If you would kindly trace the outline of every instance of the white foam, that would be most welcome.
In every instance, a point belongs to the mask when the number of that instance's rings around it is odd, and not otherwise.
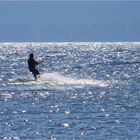
[[[90,85],[104,87],[108,86],[108,83],[104,81],[100,80],[86,79],[78,79],[71,77],[64,76],[58,73],[45,73],[41,75],[40,76],[37,81],[39,84],[44,84],[46,83],[50,85]]]

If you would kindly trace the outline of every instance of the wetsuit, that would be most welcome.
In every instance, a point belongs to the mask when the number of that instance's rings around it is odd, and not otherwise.
[[[32,72],[34,76],[35,79],[37,79],[37,75],[39,75],[40,74],[38,70],[36,69],[36,65],[38,65],[38,62],[33,59],[35,58],[30,57],[28,60],[28,65],[30,72]]]

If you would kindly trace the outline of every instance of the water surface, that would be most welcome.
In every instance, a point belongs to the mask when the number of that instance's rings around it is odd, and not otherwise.
[[[94,139],[105,140],[136,140],[140,139],[140,76],[140,43],[135,42],[117,43],[97,43],[87,42],[43,43],[18,43],[0,43],[0,94],[0,139],[11,140],[24,140],[31,139],[44,140],[48,139],[53,140],[79,140],[77,139],[86,140]],[[39,61],[44,60],[44,62],[37,67],[41,74],[38,80],[34,81],[32,74],[28,70],[27,62],[28,56],[32,51],[35,55],[35,59]]]

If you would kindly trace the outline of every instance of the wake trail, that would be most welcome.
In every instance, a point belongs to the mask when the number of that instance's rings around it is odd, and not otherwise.
[[[108,83],[107,82],[102,80],[86,79],[79,79],[71,77],[60,75],[62,74],[56,73],[45,73],[41,75],[40,76],[37,81],[39,84],[43,84],[58,85],[89,85],[93,86],[106,87],[108,86]]]

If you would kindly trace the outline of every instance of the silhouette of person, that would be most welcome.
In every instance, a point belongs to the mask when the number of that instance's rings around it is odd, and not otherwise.
[[[28,61],[28,66],[30,73],[31,71],[36,81],[37,79],[37,75],[39,75],[40,74],[38,70],[36,69],[36,65],[38,65],[40,63],[34,60],[34,56],[33,53],[30,53]]]

